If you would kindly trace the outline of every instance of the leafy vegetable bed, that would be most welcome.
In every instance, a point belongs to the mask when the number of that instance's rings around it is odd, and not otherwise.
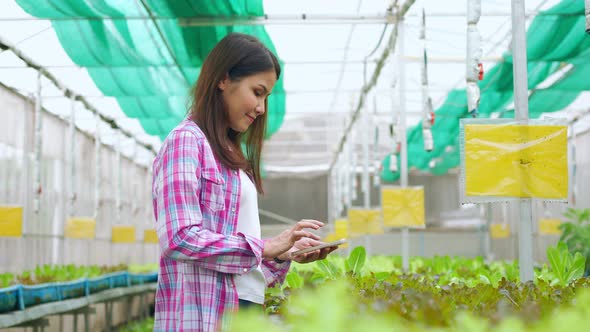
[[[40,304],[70,299],[84,296],[108,289],[148,283],[157,281],[157,265],[152,264],[145,265],[120,265],[112,267],[84,266],[67,265],[63,266],[52,266],[48,265],[40,266],[31,271],[26,271],[16,276],[10,273],[0,274],[0,314]]]
[[[376,257],[366,258],[364,248],[356,247],[347,259],[333,255],[326,260],[306,265],[294,265],[282,287],[270,289],[267,294],[266,309],[272,320],[282,322],[271,326],[268,331],[367,331],[553,331],[559,328],[590,326],[590,279],[583,278],[585,259],[579,254],[571,255],[565,245],[561,243],[547,252],[550,265],[536,266],[535,271],[535,280],[524,283],[519,282],[518,262],[495,262],[487,263],[481,258],[472,259],[441,257],[412,259],[408,273],[401,272],[401,257]],[[268,317],[240,312],[233,326],[234,331],[246,331],[258,324],[268,324]]]

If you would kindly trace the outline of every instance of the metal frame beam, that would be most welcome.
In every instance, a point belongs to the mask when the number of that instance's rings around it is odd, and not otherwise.
[[[126,136],[136,141],[136,143],[142,146],[156,155],[156,151],[152,145],[138,141],[136,137],[131,133],[118,125],[115,120],[103,114],[94,107],[83,97],[69,88],[68,88],[53,75],[40,65],[27,56],[0,36],[0,49],[6,50],[9,49],[21,60],[28,64],[27,65],[36,70],[43,76],[53,83],[57,88],[63,92],[65,97],[73,98],[77,101],[81,102],[87,110],[94,114],[100,115],[101,120],[110,125],[113,129],[117,130]]]

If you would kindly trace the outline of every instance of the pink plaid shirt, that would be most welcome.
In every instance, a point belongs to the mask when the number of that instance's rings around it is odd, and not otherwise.
[[[174,129],[167,137],[153,163],[153,182],[152,189],[154,213],[161,252],[157,291],[155,301],[155,320],[154,331],[218,331],[228,329],[230,313],[237,309],[238,297],[233,278],[237,274],[243,274],[261,265],[268,285],[282,283],[289,268],[289,263],[278,264],[273,261],[262,261],[263,240],[236,232],[240,197],[240,178],[238,170],[229,169],[217,161],[205,136],[195,123],[187,119]]]

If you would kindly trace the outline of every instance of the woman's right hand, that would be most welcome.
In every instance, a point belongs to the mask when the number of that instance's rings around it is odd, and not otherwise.
[[[278,235],[265,241],[263,252],[263,258],[268,260],[277,257],[291,249],[295,243],[297,241],[302,238],[310,238],[316,240],[320,240],[320,237],[304,229],[312,229],[316,230],[325,225],[321,222],[316,220],[304,219],[295,224],[294,226],[289,229],[284,231]]]

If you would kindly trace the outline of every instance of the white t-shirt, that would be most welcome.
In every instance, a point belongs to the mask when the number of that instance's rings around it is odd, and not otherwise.
[[[260,239],[261,233],[260,222],[258,213],[257,192],[255,185],[244,171],[240,169],[241,192],[237,227],[237,231]],[[260,266],[245,274],[236,276],[234,279],[238,294],[239,299],[245,300],[263,305],[266,285],[265,278]]]

